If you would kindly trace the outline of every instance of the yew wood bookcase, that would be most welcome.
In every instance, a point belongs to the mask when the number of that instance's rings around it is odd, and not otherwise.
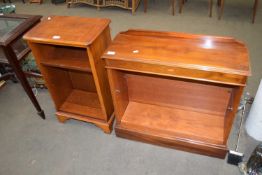
[[[227,150],[227,141],[238,106],[243,89],[245,87],[247,78],[250,74],[248,51],[244,44],[232,38],[196,35],[167,32],[162,32],[138,30],[128,30],[117,35],[116,37],[102,56],[106,61],[106,65],[115,109],[116,122],[115,131],[117,136],[193,152],[221,158],[225,157]]]
[[[56,116],[60,122],[64,122],[68,119],[75,119],[93,123],[104,130],[104,132],[109,133],[111,132],[113,120],[113,105],[104,61],[99,59],[111,41],[110,31],[109,26],[110,20],[106,19],[102,19],[65,16],[52,16],[44,18],[41,23],[28,32],[24,37],[28,42],[36,59],[37,64],[41,71],[56,107]]]

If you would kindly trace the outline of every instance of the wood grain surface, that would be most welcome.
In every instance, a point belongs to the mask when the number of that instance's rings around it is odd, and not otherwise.
[[[244,44],[230,37],[224,37],[197,35],[169,32],[165,32],[138,30],[129,30],[126,32],[121,32],[114,40],[102,57],[105,59],[113,100],[117,122],[115,128],[117,136],[121,137],[178,149],[201,154],[206,155],[224,158],[227,152],[227,141],[235,116],[240,99],[248,77],[250,74],[248,51]]]
[[[106,19],[65,16],[52,16],[44,18],[41,23],[27,33],[24,37],[28,42],[36,59],[37,64],[41,71],[56,107],[56,116],[60,122],[64,122],[69,119],[75,119],[93,123],[102,129],[107,133],[111,132],[114,118],[113,113],[114,111],[108,82],[106,69],[104,67],[105,61],[100,58],[102,54],[110,43],[111,39],[109,26],[110,20]]]
[[[137,62],[161,65],[166,65],[176,67],[215,72],[235,74],[243,75],[247,76],[250,75],[249,59],[248,50],[244,44],[236,40],[231,38],[200,35],[194,35],[171,32],[138,31],[130,30],[132,31],[122,32],[117,35],[114,41],[106,51],[102,58],[104,58]],[[115,55],[107,54],[109,50],[115,52]]]
[[[105,29],[109,25],[110,21],[109,19],[97,18],[91,18],[71,16],[50,16],[44,18],[41,23],[40,23],[28,32],[24,37],[24,39],[39,43],[62,45],[78,47],[82,47],[84,48],[92,43]],[[54,39],[53,36],[59,36],[59,39]]]

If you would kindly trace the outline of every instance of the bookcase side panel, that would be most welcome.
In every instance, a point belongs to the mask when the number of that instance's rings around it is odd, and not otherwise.
[[[124,76],[124,75],[125,74],[120,71],[115,70],[111,69],[107,69],[110,86],[112,96],[115,109],[115,114],[117,123],[120,123],[123,116],[125,112],[129,102],[128,89],[126,79]]]
[[[112,101],[108,79],[107,73],[105,67],[105,62],[101,57],[103,53],[104,52],[111,41],[110,30],[108,26],[100,35],[91,45],[87,50],[90,62],[91,68],[96,86],[97,91],[102,109],[105,115],[106,120],[108,120],[112,114],[114,110],[113,106]]]
[[[46,53],[41,50],[42,49],[37,47],[40,45],[30,42],[28,42],[29,45],[35,58],[37,65],[42,73],[47,87],[55,104],[56,109],[58,110],[59,108],[68,96],[72,90],[72,86],[68,72],[64,70],[45,66],[41,64],[41,60],[43,60],[43,57]]]

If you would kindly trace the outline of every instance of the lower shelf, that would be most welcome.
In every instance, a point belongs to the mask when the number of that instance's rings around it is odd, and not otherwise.
[[[73,89],[65,101],[61,106],[59,109],[59,111],[66,112],[74,114],[81,115],[89,117],[91,117],[99,119],[105,119],[105,117],[101,109],[99,101],[98,96],[96,93]]]
[[[206,114],[197,112],[154,105],[135,102],[130,101],[124,114],[121,120],[121,123],[116,126],[116,133],[118,136],[151,143],[180,149],[203,154],[224,158],[226,152],[226,146],[224,142],[224,116]]]

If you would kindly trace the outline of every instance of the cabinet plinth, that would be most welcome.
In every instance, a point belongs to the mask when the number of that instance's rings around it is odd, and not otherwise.
[[[115,109],[115,114],[117,122],[115,128],[117,136],[135,140],[178,149],[215,157],[224,158],[227,152],[227,141],[237,109],[247,78],[250,74],[248,53],[245,45],[231,38],[184,34],[169,32],[162,32],[138,30],[128,30],[117,35],[115,39],[104,53],[102,57],[105,59],[113,101]]]
[[[106,19],[86,18],[78,17],[52,16],[45,19],[24,36],[32,50],[34,56],[44,78],[47,86],[55,105],[57,111],[56,115],[58,119],[62,123],[69,119],[75,119],[92,123],[101,128],[106,133],[110,133],[112,129],[113,119],[113,105],[106,71],[104,67],[105,63],[100,57],[110,43],[111,39],[109,26],[110,20]],[[74,25],[74,30],[71,29]]]

